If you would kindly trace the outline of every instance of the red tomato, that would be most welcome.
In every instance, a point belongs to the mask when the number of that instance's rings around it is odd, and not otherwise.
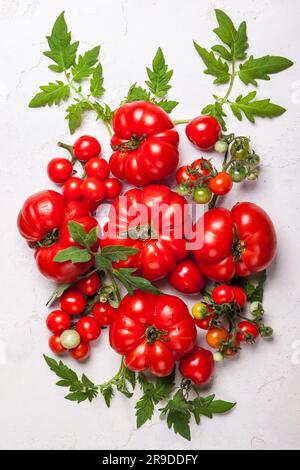
[[[86,162],[91,158],[99,156],[101,153],[101,146],[98,140],[91,136],[87,135],[83,135],[75,142],[73,146],[73,150],[74,154],[78,160]]]
[[[197,326],[201,329],[205,330],[209,330],[211,326],[211,321],[216,318],[217,318],[217,316],[216,314],[212,314],[207,316],[202,319],[198,319],[194,318],[194,321],[196,325]]]
[[[113,200],[117,198],[120,194],[122,189],[122,185],[120,181],[118,179],[114,178],[109,178],[104,182],[105,188],[105,199],[109,200]]]
[[[51,336],[50,337],[48,343],[50,348],[54,353],[58,354],[62,354],[66,352],[66,350],[62,345],[60,341],[60,336],[59,334],[55,334]]]
[[[222,129],[218,121],[214,117],[210,116],[203,115],[195,118],[186,126],[186,134],[189,140],[196,146],[202,150],[207,150],[212,148],[220,137]]]
[[[69,229],[68,224],[69,220],[66,220],[61,227],[59,239],[59,242],[63,245],[67,247],[72,246],[80,246],[80,244],[76,243],[71,236],[69,232]],[[72,219],[72,221],[77,223],[81,225],[85,231],[86,233],[90,233],[90,231],[98,226],[97,220],[93,217],[89,216],[88,217],[84,217],[76,219]],[[95,251],[98,247],[98,243],[97,243],[91,248]]]
[[[55,334],[59,334],[66,330],[70,328],[71,324],[71,320],[70,316],[66,313],[60,310],[56,310],[50,313],[49,313],[46,320],[46,324],[48,329]]]
[[[135,186],[144,186],[155,181],[160,181],[173,173],[178,165],[178,147],[179,137],[169,116],[162,108],[149,102],[140,101],[136,101],[122,106],[114,113],[113,122],[114,135],[111,141],[112,148],[115,150],[110,159],[110,167],[112,172],[117,178],[124,179],[129,183]]]
[[[216,287],[215,287],[212,292],[212,298],[215,303],[220,305],[225,303],[229,303],[233,302],[234,298],[234,294],[232,289],[231,286],[225,285],[220,285]]]
[[[108,302],[102,303],[100,302],[96,304],[95,305],[92,310],[93,315],[97,322],[102,326],[109,326],[111,323],[114,317],[117,310],[117,309],[113,308]]]
[[[275,230],[271,220],[263,209],[252,203],[245,202],[236,204],[231,211],[223,208],[215,208],[205,213],[194,226],[194,233],[202,233],[201,247],[191,248],[203,274],[210,279],[220,282],[227,282],[236,276],[246,276],[266,269],[270,264],[275,256],[277,244]]]
[[[91,350],[89,343],[84,342],[80,342],[80,343],[77,347],[70,350],[70,354],[75,360],[82,361],[86,360],[89,357],[90,353],[90,348]]]
[[[57,228],[62,224],[66,210],[67,202],[62,195],[55,191],[49,190],[45,190],[30,196],[24,203],[18,216],[18,228],[20,233],[27,241],[32,242],[41,241],[52,231]]]
[[[108,162],[102,158],[96,157],[92,158],[86,163],[85,168],[86,175],[89,177],[95,177],[101,180],[101,181],[105,181],[109,176],[110,170]]]
[[[242,333],[239,332],[237,335],[237,340],[240,341],[246,342],[247,341],[253,341],[259,336],[260,332],[258,327],[254,323],[246,321],[243,321],[238,324],[239,331],[240,329]]]
[[[208,183],[209,187],[214,194],[219,195],[224,195],[228,193],[232,188],[233,184],[232,178],[229,173],[225,172],[220,172],[214,177],[210,179]]]
[[[82,198],[82,189],[81,191],[83,179],[76,177],[72,177],[67,180],[63,186],[62,191],[62,192],[66,199],[70,201],[77,200],[81,200]]]
[[[68,201],[67,205],[67,209],[65,215],[64,222],[69,221],[80,218],[85,217],[90,215],[87,207],[83,202],[74,200],[72,201]]]
[[[147,279],[154,281],[166,276],[175,269],[177,261],[185,258],[187,254],[184,233],[185,224],[188,216],[187,201],[181,196],[171,191],[168,187],[160,185],[150,185],[143,189],[131,189],[113,203],[109,216],[109,221],[104,228],[100,243],[101,247],[112,245],[121,245],[133,247],[139,250],[137,254],[129,257],[127,261],[114,265],[118,267],[137,268],[137,272]]]
[[[238,286],[231,286],[231,288],[233,292],[234,299],[232,300],[237,304],[238,304],[241,309],[244,307],[247,301],[247,296],[245,290]]]
[[[190,259],[185,259],[187,260],[180,261],[173,272],[169,275],[169,281],[172,286],[180,292],[188,294],[194,294],[199,293],[203,288],[205,284],[204,278],[198,266],[194,261]]]
[[[211,172],[213,168],[209,160],[208,160],[204,158],[201,158],[196,160],[192,163],[191,167],[193,170],[197,170],[197,173],[202,176],[208,176]]]
[[[132,297],[128,295],[123,298],[111,324],[110,331],[110,343],[113,349],[125,357],[125,365],[131,370],[138,372],[148,369],[156,376],[166,376],[173,372],[175,361],[195,348],[196,328],[185,303],[177,297],[164,294],[158,296],[140,291],[136,291]]]
[[[228,331],[224,328],[216,327],[210,328],[206,336],[206,340],[208,345],[213,348],[218,349],[223,341],[227,341],[229,336],[229,335]]]
[[[93,201],[101,201],[105,196],[105,186],[103,182],[99,179],[94,177],[87,177],[87,178],[83,180],[81,190],[82,188],[82,193],[84,197],[88,200]]]
[[[68,159],[64,158],[55,158],[51,160],[50,160],[48,164],[47,169],[48,176],[50,180],[57,184],[62,184],[66,182],[66,180],[72,176],[73,168],[72,164]]]
[[[198,176],[197,175],[190,172],[190,167],[188,166],[183,166],[179,168],[176,173],[176,180],[178,184],[184,184],[188,182],[192,182],[197,180],[198,178]]]
[[[95,340],[100,336],[101,332],[101,328],[98,322],[93,318],[88,316],[84,316],[77,322],[76,329],[80,336],[82,340],[82,341],[86,342],[90,341]]]
[[[101,279],[98,273],[94,272],[93,274],[80,280],[76,283],[76,288],[83,294],[87,296],[92,296],[96,294],[99,290],[101,286]]]
[[[85,308],[86,304],[85,296],[80,292],[74,289],[67,289],[63,294],[60,299],[60,308],[65,312],[70,315],[77,315],[83,312],[84,308]]]
[[[85,199],[81,201],[83,204],[90,213],[94,213],[98,210],[97,209],[101,203],[101,201],[90,201]]]
[[[183,357],[180,362],[179,369],[181,374],[185,377],[191,380],[194,384],[199,385],[204,385],[208,383],[212,379],[215,367],[213,355],[210,351],[200,347]]]

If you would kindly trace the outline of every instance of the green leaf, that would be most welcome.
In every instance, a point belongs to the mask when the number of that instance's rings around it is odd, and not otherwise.
[[[241,95],[237,98],[235,102],[230,104],[233,114],[240,120],[242,120],[242,112],[250,122],[255,123],[255,116],[263,117],[267,117],[271,118],[279,116],[285,112],[285,108],[270,102],[270,99],[254,100],[256,96],[256,92],[254,91],[244,97]]]
[[[89,249],[90,248],[97,243],[98,239],[98,231],[97,227],[95,227],[87,234],[86,241],[86,245]]]
[[[57,287],[51,295],[46,304],[47,307],[53,304],[56,300],[60,298],[65,291],[71,286],[71,283],[65,283],[67,284],[62,284]]]
[[[201,112],[206,115],[210,115],[216,118],[219,122],[223,130],[225,131],[227,130],[226,125],[224,118],[226,116],[220,103],[216,102],[215,103],[208,105],[203,108]]]
[[[70,94],[70,90],[69,85],[64,84],[62,81],[57,81],[55,82],[51,82],[47,85],[40,86],[41,92],[37,93],[32,99],[29,104],[29,108],[35,108],[44,106],[48,105],[50,106],[54,104],[58,104],[62,101],[64,101],[68,98]]]
[[[102,65],[99,62],[98,65],[94,68],[91,79],[90,84],[90,91],[92,95],[92,96],[97,98],[103,95],[105,91],[105,89],[103,86],[103,82],[104,82]]]
[[[137,428],[140,428],[147,421],[152,419],[154,412],[154,405],[152,400],[149,396],[145,395],[144,394],[137,402],[135,406],[136,412],[137,424]]]
[[[236,405],[236,403],[232,403],[220,400],[215,400],[206,408],[213,414],[223,414],[228,412],[233,409]]]
[[[173,70],[168,70],[168,66],[165,61],[164,55],[160,47],[159,47],[154,58],[152,62],[152,70],[148,66],[146,69],[149,80],[146,81],[147,86],[154,95],[159,98],[163,98],[167,93],[171,87],[169,83],[171,78],[173,74]]]
[[[151,96],[149,92],[148,91],[135,83],[129,88],[127,95],[124,100],[124,103],[129,103],[135,101],[151,101]]]
[[[177,101],[167,100],[162,100],[155,103],[167,112],[167,113],[171,113],[173,110],[178,104],[178,102]]]
[[[155,286],[151,284],[151,282],[142,277],[138,276],[134,276],[133,273],[137,270],[133,268],[121,268],[114,271],[114,275],[121,281],[128,292],[132,296],[134,288],[138,289],[158,295],[161,293]]]
[[[108,408],[110,407],[112,398],[113,398],[114,394],[113,387],[110,385],[107,386],[101,389],[100,390],[104,398],[106,404]]]
[[[177,391],[173,397],[168,403],[165,408],[162,409],[162,416],[166,415],[167,419],[167,424],[169,429],[173,428],[174,432],[181,435],[184,439],[191,440],[190,428],[189,424],[190,422],[191,414],[189,408],[189,404],[184,397],[182,389]]]
[[[155,387],[153,391],[154,402],[158,403],[160,401],[167,399],[171,393],[175,385],[175,368],[174,370],[169,376],[163,377],[157,377],[156,380]]]
[[[106,122],[110,123],[112,119],[114,113],[108,105],[106,103],[103,107],[99,102],[93,102],[93,108],[96,112],[97,114],[97,120],[100,119],[105,122]]]
[[[100,46],[97,46],[85,52],[83,56],[79,55],[77,63],[72,67],[72,73],[74,81],[78,82],[88,77],[92,74],[94,70],[93,68],[97,62],[100,51]]]
[[[71,246],[71,247],[65,249],[58,252],[54,258],[54,261],[57,262],[61,263],[63,262],[70,261],[73,263],[82,263],[90,261],[92,257],[90,253],[85,249],[81,249],[81,248],[75,246]]]
[[[83,113],[87,110],[91,109],[90,105],[85,101],[80,101],[72,104],[66,109],[67,113],[66,119],[67,119],[69,123],[69,128],[72,135],[75,131],[80,125],[82,121]]]
[[[95,256],[95,261],[96,267],[100,270],[104,270],[111,269],[111,261],[104,256],[100,253],[97,253]]]
[[[80,223],[73,221],[69,221],[68,224],[68,230],[71,237],[75,242],[82,246],[86,247],[87,237],[88,239],[88,234]]]
[[[111,246],[107,246],[103,248],[102,247],[101,254],[111,261],[114,262],[124,261],[128,259],[128,256],[134,255],[138,253],[139,250],[135,248],[119,245],[115,245]]]
[[[215,84],[224,84],[228,82],[230,78],[229,69],[228,64],[224,62],[219,58],[218,60],[214,55],[213,51],[209,52],[204,48],[199,45],[194,41],[194,45],[196,50],[200,56],[207,68],[203,73],[211,75],[217,78],[214,81]]]
[[[63,379],[68,380],[71,382],[77,381],[78,377],[76,373],[62,362],[63,361],[59,361],[59,362],[52,358],[46,355],[43,355],[44,358],[47,364],[52,371],[59,377]]]
[[[230,47],[230,58],[227,54],[226,60],[241,60],[245,59],[246,55],[246,51],[248,47],[248,43],[246,29],[246,23],[242,22],[237,30],[234,25],[232,21],[226,13],[216,8],[215,13],[219,26],[213,30],[216,33],[223,43]],[[224,57],[226,54],[224,49],[221,49],[222,53],[220,54]]]
[[[244,63],[240,65],[239,74],[239,78],[247,85],[250,83],[255,86],[257,86],[257,81],[255,79],[270,80],[270,74],[275,74],[280,72],[292,66],[293,62],[286,58],[278,56],[272,56],[268,55],[255,59],[252,54],[248,60]]]

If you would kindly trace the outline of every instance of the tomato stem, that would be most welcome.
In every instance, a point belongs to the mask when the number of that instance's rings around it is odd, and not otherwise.
[[[192,120],[190,119],[184,119],[180,120],[173,120],[173,122],[174,126],[183,124],[187,124]]]

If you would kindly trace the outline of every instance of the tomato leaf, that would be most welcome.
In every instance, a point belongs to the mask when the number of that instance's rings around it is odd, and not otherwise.
[[[47,307],[51,306],[56,300],[60,298],[65,291],[71,286],[71,283],[67,283],[58,286],[51,295],[46,304]]]
[[[267,117],[271,118],[282,115],[286,110],[286,109],[280,106],[270,102],[270,99],[255,100],[256,94],[255,90],[244,97],[241,95],[230,105],[233,113],[237,118],[238,120],[242,121],[242,113],[249,121],[253,123],[255,122],[255,116],[263,117]]]
[[[90,91],[92,95],[92,96],[97,98],[103,95],[105,91],[105,89],[103,86],[104,79],[103,76],[103,71],[101,63],[99,62],[97,66],[94,68],[90,82]]]
[[[229,68],[227,63],[222,61],[220,58],[217,59],[212,50],[211,53],[199,45],[194,41],[194,46],[207,68],[204,71],[204,73],[216,77],[214,81],[215,84],[224,84],[228,82],[230,78],[229,72]]]
[[[82,263],[87,262],[91,260],[92,256],[86,249],[82,249],[78,247],[74,246],[65,249],[58,252],[54,259],[55,262],[59,262],[60,263],[68,261],[70,261],[73,263]]]
[[[223,110],[223,108],[221,104],[217,102],[215,102],[204,107],[201,112],[206,115],[210,115],[214,117],[218,120],[223,130],[225,131],[227,130],[226,125],[224,118],[226,115]]]
[[[114,245],[112,246],[108,246],[104,247],[101,251],[102,256],[104,256],[108,259],[113,262],[125,261],[128,257],[129,256],[137,254],[139,250],[135,248],[120,245]]]
[[[126,289],[130,295],[133,295],[134,288],[138,289],[158,295],[161,293],[160,290],[155,287],[151,282],[144,278],[139,276],[133,275],[136,270],[135,268],[121,268],[117,270],[114,269],[113,273],[123,284]]]
[[[77,128],[81,125],[83,115],[85,111],[91,109],[89,105],[86,101],[79,101],[70,105],[66,110],[67,113],[66,118],[68,120],[70,133],[73,134]]]
[[[94,66],[96,65],[100,51],[100,46],[97,46],[85,52],[83,56],[79,55],[77,61],[71,70],[74,82],[79,82],[84,79],[90,76],[94,71]]]
[[[246,30],[246,23],[244,22],[241,23],[238,29],[236,29],[232,21],[226,13],[216,8],[215,12],[218,23],[218,27],[214,29],[215,34],[220,38],[223,43],[230,47],[230,51],[229,55],[222,48],[221,49],[217,48],[217,50],[220,54],[220,49],[222,57],[226,56],[228,58],[225,60],[244,60],[246,56],[246,51],[248,48],[248,42]],[[214,49],[216,50],[216,45]]]
[[[159,47],[152,62],[152,70],[148,66],[146,69],[149,80],[145,81],[149,89],[156,97],[161,98],[165,97],[171,87],[169,83],[171,78],[173,74],[173,70],[169,70],[167,64],[166,64],[164,55],[161,48]]]
[[[103,120],[101,121],[106,122],[110,123],[112,119],[114,111],[106,104],[103,106],[98,102],[93,102],[92,104],[95,111],[97,115],[97,120]]]
[[[29,104],[29,107],[32,108],[42,107],[47,105],[51,106],[54,104],[58,104],[62,101],[64,101],[69,97],[70,93],[70,89],[69,85],[65,84],[61,81],[57,81],[55,82],[51,82],[47,85],[40,86],[41,92],[37,93],[32,99]]]
[[[145,89],[135,83],[129,88],[129,89],[127,94],[124,100],[125,103],[129,103],[135,101],[151,101],[151,94]]]
[[[137,428],[139,428],[149,420],[151,420],[153,416],[155,408],[154,405],[153,401],[150,396],[146,395],[143,395],[137,402],[135,406],[136,412],[137,424]]]
[[[255,59],[252,54],[245,63],[241,64],[239,70],[238,74],[240,79],[247,85],[250,83],[255,86],[257,86],[257,81],[255,79],[270,80],[270,74],[275,74],[280,72],[292,66],[293,62],[286,58],[278,56],[272,56],[268,55]]]
[[[156,104],[166,111],[168,114],[172,112],[174,108],[178,105],[178,103],[177,101],[169,100],[162,100],[157,102],[156,103]]]
[[[80,245],[85,247],[87,242],[88,234],[80,223],[73,221],[69,221],[68,224],[68,230],[70,235],[74,241]]]

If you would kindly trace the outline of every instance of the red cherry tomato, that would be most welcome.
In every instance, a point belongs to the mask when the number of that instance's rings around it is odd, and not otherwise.
[[[93,318],[88,316],[84,316],[77,322],[76,329],[80,336],[82,340],[82,341],[86,342],[90,341],[95,340],[100,336],[101,332],[101,328],[98,322]]]
[[[205,385],[212,379],[215,367],[213,355],[211,352],[203,348],[196,348],[195,350],[185,356],[180,362],[179,369],[181,374],[185,377],[190,379],[194,384],[199,385]]]
[[[96,158],[92,158],[86,163],[85,168],[86,175],[89,177],[95,177],[101,180],[101,181],[105,181],[109,176],[110,170],[108,162],[103,158],[95,157]]]
[[[206,340],[208,345],[213,348],[218,349],[223,341],[227,341],[229,336],[229,335],[228,331],[224,328],[216,327],[210,328],[206,336]]]
[[[209,160],[208,160],[204,158],[201,158],[196,160],[192,163],[191,167],[193,170],[197,170],[198,174],[202,176],[208,176],[211,172],[213,168]]]
[[[219,195],[224,195],[228,193],[232,188],[233,184],[232,178],[229,173],[225,172],[220,172],[214,177],[210,179],[208,183],[209,187],[214,194]]]
[[[225,285],[222,285],[215,287],[212,292],[212,298],[215,303],[220,305],[225,303],[229,303],[233,302],[234,298],[234,294],[232,289],[231,286]]]
[[[98,140],[94,137],[87,135],[83,135],[75,142],[73,146],[73,150],[74,154],[78,160],[86,162],[91,158],[99,156],[101,153],[101,146]]]
[[[105,196],[105,186],[103,182],[99,179],[94,177],[87,177],[84,181],[83,179],[82,188],[82,193],[84,197],[88,200],[93,201],[101,201]]]
[[[71,324],[71,319],[69,315],[64,312],[60,310],[56,310],[48,314],[46,321],[47,328],[53,333],[55,334],[59,334],[66,330],[70,328]]]
[[[196,325],[197,326],[201,329],[206,330],[206,331],[210,329],[211,325],[211,321],[216,318],[217,318],[217,315],[215,314],[211,314],[213,315],[209,315],[202,319],[198,319],[194,318],[194,321]]]
[[[50,348],[54,353],[58,354],[62,354],[66,352],[66,350],[62,345],[60,339],[60,335],[56,334],[55,334],[51,336],[50,337],[48,343]]]
[[[74,348],[69,351],[71,356],[76,360],[79,361],[83,361],[87,359],[89,357],[91,348],[90,347],[89,343],[81,341],[79,345],[75,348]]]
[[[192,182],[197,180],[198,178],[199,177],[195,174],[192,174],[190,171],[190,167],[188,166],[183,166],[179,168],[176,173],[176,180],[178,184],[184,184],[188,182]]]
[[[186,134],[189,140],[196,146],[202,150],[207,150],[213,148],[213,147],[221,135],[221,127],[218,121],[214,117],[205,115],[197,117],[190,122],[186,127]]]
[[[245,290],[238,286],[231,286],[231,288],[233,292],[234,297],[233,300],[236,304],[238,304],[240,308],[243,308],[245,305],[247,301],[247,296]]]
[[[233,358],[234,357],[239,353],[240,347],[240,342],[237,337],[234,343],[235,345],[236,346],[226,349],[226,351],[224,353],[225,356],[229,358]],[[232,341],[233,338],[231,334],[230,334],[228,338],[228,341]]]
[[[109,178],[104,181],[105,189],[105,199],[109,200],[113,200],[117,198],[120,194],[122,189],[122,185],[120,181],[118,179],[114,178]]]
[[[116,313],[117,309],[112,307],[108,302],[103,303],[99,302],[93,307],[92,312],[95,319],[101,326],[109,326],[111,323]]]
[[[70,177],[64,184],[62,188],[62,192],[66,199],[70,200],[70,201],[83,199],[82,198],[82,184],[83,180],[81,178],[75,177]]]
[[[80,280],[76,283],[76,288],[83,294],[87,296],[92,296],[96,294],[99,290],[101,286],[101,280],[99,274],[96,272],[89,276],[84,278]]]
[[[64,158],[55,158],[51,160],[50,160],[48,164],[47,169],[48,176],[50,180],[57,184],[62,184],[66,182],[68,178],[72,177],[73,168],[72,164],[68,159]]]
[[[101,201],[90,201],[86,199],[83,199],[82,202],[83,204],[89,212],[93,214],[94,213],[98,210],[97,209],[101,203]]]
[[[69,289],[61,296],[60,301],[60,306],[61,310],[62,310],[70,315],[77,315],[83,312],[84,309],[86,305],[86,301],[84,295],[80,292],[74,289]]]
[[[258,337],[260,333],[259,329],[254,323],[246,321],[245,321],[238,323],[238,327],[242,332],[241,334],[240,331],[237,335],[237,340],[240,341],[246,342],[247,341],[253,341]]]
[[[200,270],[197,265],[194,261],[190,259],[185,259],[187,260],[180,261],[173,272],[169,275],[169,281],[172,286],[180,292],[188,294],[195,294],[199,293],[203,288],[205,284],[204,278]]]
[[[68,201],[67,205],[67,209],[65,215],[64,222],[69,221],[80,218],[85,217],[90,215],[87,207],[83,202],[74,200],[72,201]]]

